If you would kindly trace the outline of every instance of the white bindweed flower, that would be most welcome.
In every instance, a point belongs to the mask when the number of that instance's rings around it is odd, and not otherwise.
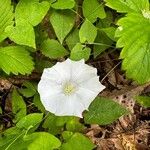
[[[88,110],[88,108],[90,104],[95,98],[98,94],[100,92],[106,87],[99,82],[99,78],[97,75],[97,69],[90,66],[86,64],[85,63],[83,59],[79,61],[73,61],[69,59],[65,61],[60,63],[60,62],[56,63],[53,67],[44,69],[41,79],[38,85],[38,91],[40,95],[41,100],[46,110],[53,113],[58,116],[75,116],[82,117],[82,113],[84,110]]]

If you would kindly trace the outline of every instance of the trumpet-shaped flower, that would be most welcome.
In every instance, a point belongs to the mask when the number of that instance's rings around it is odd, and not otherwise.
[[[41,79],[38,85],[38,92],[39,92],[42,103],[47,111],[51,112],[58,116],[75,116],[82,117],[82,113],[84,110],[88,110],[88,108],[90,104],[95,98],[98,94],[100,92],[106,87],[99,82],[99,78],[97,75],[97,69],[86,64],[85,63],[83,59],[79,61],[73,61],[69,59],[65,60],[67,61],[61,62],[57,62],[53,67],[44,69]]]

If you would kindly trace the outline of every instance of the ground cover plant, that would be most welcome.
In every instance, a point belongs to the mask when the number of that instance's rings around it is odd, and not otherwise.
[[[150,143],[150,109],[150,49],[150,4],[149,0],[49,0],[0,0],[0,106],[0,150],[89,150],[100,149],[105,150],[109,149],[126,150],[142,150],[149,149]]]

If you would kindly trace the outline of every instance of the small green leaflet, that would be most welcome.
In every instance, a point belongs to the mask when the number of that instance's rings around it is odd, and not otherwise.
[[[10,39],[16,43],[20,45],[24,45],[35,48],[36,47],[35,44],[35,37],[34,30],[31,24],[29,23],[24,19],[20,19],[16,21],[16,26],[12,27],[14,26],[8,26],[5,30],[5,31]]]
[[[71,30],[73,28],[75,21],[75,13],[74,13],[70,10],[53,10],[51,15],[50,17],[50,21],[58,38],[61,44],[62,44],[65,38]]]
[[[86,18],[93,23],[94,22],[95,22],[98,17],[102,19],[106,17],[105,11],[102,4],[101,4],[96,0],[92,0],[92,3],[91,0],[84,0],[83,3],[83,14],[85,18]]]
[[[142,10],[144,10],[148,11],[149,9],[149,0],[104,0],[106,1],[106,5],[113,9],[118,10],[116,11],[124,13],[131,12],[140,12],[140,14]]]
[[[18,122],[22,117],[26,116],[26,105],[23,99],[18,93],[16,89],[14,89],[12,95],[12,111],[15,117],[14,122]]]
[[[71,51],[70,58],[73,60],[77,61],[83,59],[86,61],[89,59],[91,51],[91,49],[82,45],[81,43],[77,43]]]
[[[101,97],[97,97],[92,103],[89,108],[89,111],[84,114],[84,117],[85,123],[91,124],[95,124],[104,125],[110,124],[116,120],[120,117],[125,114],[127,114],[127,110],[123,107],[117,103],[112,100],[105,98]]]
[[[29,54],[29,53],[25,48],[18,46],[10,46],[6,47],[0,48],[0,68],[2,68],[2,69],[5,73],[10,74],[11,72],[16,75],[20,74],[19,73],[24,75],[26,74],[30,74],[32,71],[34,67],[34,62],[33,64],[32,58]]]
[[[63,143],[61,148],[59,149],[62,150],[91,150],[96,146],[91,142],[92,141],[80,133],[75,133],[65,142],[67,143]]]
[[[44,41],[41,46],[41,50],[44,55],[51,58],[55,58],[53,59],[63,57],[67,55],[68,53],[66,49],[56,40],[50,39],[48,39]]]
[[[0,42],[4,40],[7,36],[7,35],[4,31],[7,26],[12,25],[13,25],[13,20],[14,16],[13,11],[13,6],[11,6],[11,0],[0,0]]]
[[[35,26],[39,24],[42,20],[46,14],[50,7],[50,6],[49,2],[45,1],[39,2],[39,0],[20,0],[18,4],[17,5],[15,12],[15,19],[17,20],[24,19],[30,23],[31,25]]]
[[[70,9],[74,7],[75,5],[75,1],[73,0],[58,0],[54,2],[51,4],[51,8],[52,7],[56,9]]]
[[[119,37],[119,40],[117,42],[117,47],[123,47],[123,48],[119,57],[123,59],[122,68],[124,70],[126,70],[126,74],[128,78],[131,78],[135,80],[140,84],[146,83],[146,82],[150,81],[150,60],[149,62],[150,54],[150,19],[145,17],[141,14],[137,13],[130,13],[125,17],[120,19],[118,23],[119,27],[116,32],[116,37]]]
[[[89,43],[93,43],[96,37],[97,33],[97,29],[90,21],[86,19],[82,25],[79,31],[79,36],[81,44],[82,43],[88,42]]]

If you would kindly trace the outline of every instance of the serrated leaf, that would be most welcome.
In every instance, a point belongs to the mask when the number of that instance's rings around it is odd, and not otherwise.
[[[23,96],[27,98],[31,97],[35,95],[37,91],[37,85],[34,83],[32,83],[27,81],[22,84],[22,85],[24,88],[19,89],[19,91]]]
[[[126,74],[128,78],[131,78],[135,80],[140,84],[150,81],[150,63],[149,59],[150,55],[150,19],[145,17],[146,16],[136,13],[131,13],[133,14],[129,14],[125,17],[119,20],[118,25],[120,26],[116,32],[116,36],[120,38],[119,39],[117,42],[117,47],[123,47],[120,57],[121,58],[123,59],[122,68],[124,70],[126,70]]]
[[[24,19],[28,22],[34,26],[38,25],[42,20],[46,14],[50,7],[50,4],[46,1],[39,2],[39,0],[20,0],[16,7],[15,14],[15,19],[17,20]]]
[[[35,48],[36,47],[35,44],[35,37],[34,30],[31,24],[26,21],[27,20],[21,19],[19,20],[17,20],[16,25],[17,26],[8,26],[5,30],[5,31],[10,39],[16,43],[20,45],[24,45]]]
[[[26,105],[23,99],[18,93],[16,90],[17,89],[14,89],[12,95],[12,112],[13,112],[15,116],[15,120],[13,121],[18,122],[22,117],[26,116]]]
[[[28,145],[28,150],[34,150],[32,149],[39,150],[52,150],[56,149],[60,147],[61,143],[58,138],[57,138],[51,134],[50,134],[46,132],[37,132],[33,133],[29,135],[25,136],[24,140],[27,141],[32,141],[31,144]]]
[[[18,128],[25,129],[29,129],[30,127],[33,128],[40,124],[41,120],[42,122],[43,114],[41,113],[32,113],[22,118],[16,125]]]
[[[137,12],[141,12],[143,10],[149,10],[149,0],[114,0],[116,1],[108,0],[104,0],[106,1],[106,5],[113,9],[117,10],[119,12],[124,12],[122,13],[131,12],[135,12],[133,11]]]
[[[95,22],[97,18],[101,18],[102,19],[106,17],[105,11],[103,5],[101,4],[96,0],[92,0],[92,3],[91,0],[84,0],[83,3],[83,7],[82,5],[83,10],[83,14],[85,18],[86,18],[93,23],[94,22]]]
[[[127,113],[127,110],[123,107],[117,103],[112,100],[101,97],[99,97],[95,99],[92,103],[89,108],[89,111],[84,114],[84,117],[85,123],[92,124],[106,125],[112,123],[118,119],[118,118]]]
[[[82,25],[79,31],[79,36],[81,44],[82,43],[86,42],[91,43],[93,43],[96,37],[97,33],[97,29],[91,22],[86,19]]]
[[[50,20],[56,34],[60,42],[63,43],[65,37],[66,37],[73,27],[75,22],[75,14],[70,10],[53,10],[53,11],[50,17]]]
[[[150,107],[150,97],[148,96],[136,96],[135,98],[138,103],[145,107]]]
[[[70,9],[74,7],[75,5],[75,4],[74,0],[64,0],[66,1],[62,0],[58,0],[54,2],[53,2],[51,6],[52,7],[56,9]]]
[[[68,53],[68,51],[56,40],[50,39],[48,39],[44,41],[41,46],[41,50],[44,55],[51,58],[55,58],[53,59],[63,57],[67,55]]]
[[[28,51],[26,51],[26,49],[22,47],[18,46],[10,46],[6,47],[0,48],[0,68],[2,68],[2,69],[5,73],[10,74],[12,72],[14,74],[18,75],[19,73],[24,74],[30,74],[32,71],[34,67],[33,66],[33,62],[31,57],[30,56]]]
[[[68,139],[66,143],[63,143],[61,148],[59,149],[62,150],[73,150],[71,149],[76,150],[92,150],[95,146],[90,139],[89,139],[80,133],[76,133],[72,135],[70,139]]]
[[[91,49],[82,45],[81,43],[77,43],[73,49],[71,50],[70,57],[71,59],[77,61],[82,59],[86,59],[84,60],[87,61],[89,59],[91,51]]]
[[[14,16],[13,11],[13,6],[11,6],[11,0],[1,0],[0,3],[0,42],[6,38],[7,36],[7,34],[5,32],[5,28],[10,25],[13,25],[13,20]]]

